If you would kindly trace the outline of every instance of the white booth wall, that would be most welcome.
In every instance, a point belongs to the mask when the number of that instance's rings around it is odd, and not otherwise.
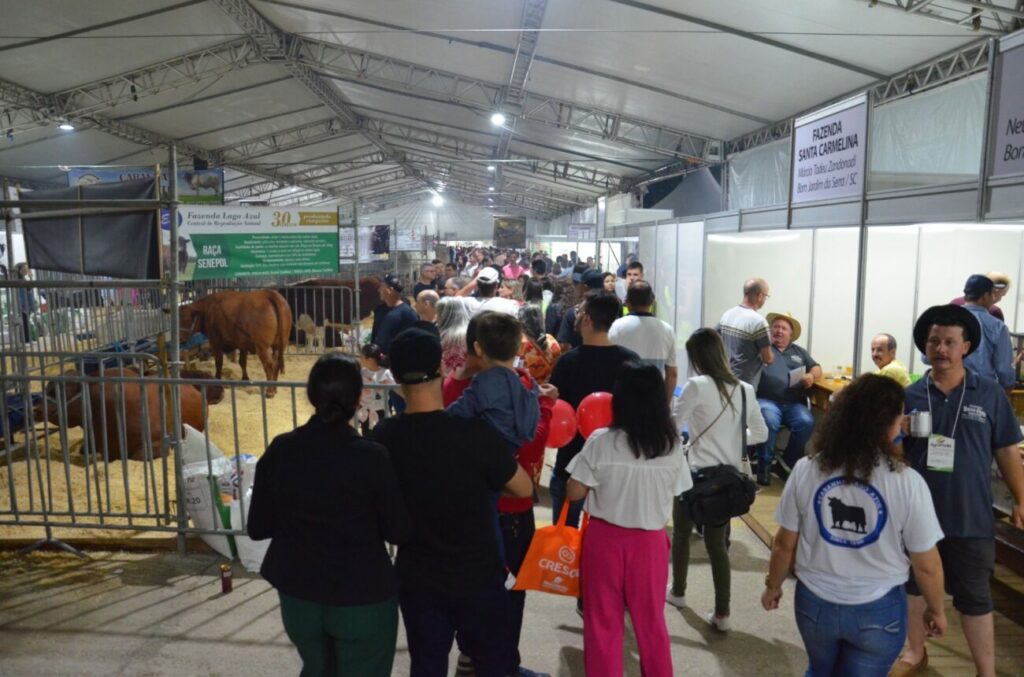
[[[761,313],[779,312],[792,314],[802,325],[802,334],[796,342],[810,351],[826,373],[835,371],[837,366],[853,365],[856,297],[856,272],[859,236],[857,227],[808,229],[709,234],[706,246],[704,300],[704,324],[714,327],[724,311],[741,302],[744,281],[759,276],[768,282],[770,295]]]
[[[953,224],[924,224],[904,226],[875,226],[868,229],[863,346],[861,358],[862,371],[871,371],[874,367],[870,360],[870,339],[883,331],[897,338],[898,356],[913,372],[922,373],[925,368],[912,341],[913,320],[925,309],[933,305],[946,303],[963,293],[963,286],[969,274],[1002,271],[1012,278],[1010,291],[999,304],[1011,332],[1020,332],[1024,327],[1019,311],[1024,242],[1024,224],[957,223]]]
[[[701,312],[703,297],[701,293],[704,259],[704,221],[673,221],[654,225],[645,225],[639,229],[638,256],[644,267],[645,278],[655,291],[657,316],[674,328],[676,336],[677,360],[681,382],[688,372],[688,362],[685,351],[685,341],[693,331],[701,326]]]
[[[743,281],[752,277],[763,277],[769,282],[770,296],[761,313],[790,312],[803,324],[803,333],[797,343],[808,349],[827,374],[840,366],[852,365],[855,346],[859,228],[847,227],[707,234],[703,293],[704,325],[714,326],[724,311],[741,301]],[[923,367],[912,340],[913,323],[920,312],[932,305],[947,303],[961,293],[968,275],[998,270],[1013,278],[1012,290],[1000,304],[1012,332],[1024,330],[1024,320],[1019,312],[1024,259],[1024,224],[955,223],[868,227],[863,325],[861,337],[860,373],[874,371],[870,355],[870,339],[878,333],[890,333],[897,339],[898,356],[913,372],[922,373]]]

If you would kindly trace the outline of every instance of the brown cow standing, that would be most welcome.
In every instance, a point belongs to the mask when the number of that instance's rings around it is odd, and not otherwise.
[[[140,377],[139,381],[88,383],[90,421],[97,455],[106,450],[108,459],[124,456],[131,460],[145,460],[144,426],[142,403],[142,378],[136,370],[127,369],[108,372],[113,375],[128,377]],[[148,417],[148,433],[154,459],[162,456],[161,442],[165,432],[161,424],[161,406],[160,383],[145,383],[146,410]],[[180,392],[182,422],[203,431],[202,395],[192,385],[181,385]],[[69,429],[82,426],[86,416],[82,395],[85,390],[82,383],[70,381],[65,383],[66,424]],[[61,402],[57,394],[58,383],[50,383],[45,390],[46,402],[37,404],[34,411],[37,420],[47,419],[50,423],[59,424]],[[118,411],[123,421],[125,447],[121,445],[122,440]],[[164,421],[168,421],[169,410],[164,415]],[[73,370],[67,375],[76,375]]]
[[[200,332],[207,336],[214,358],[216,370],[215,378],[222,378],[223,353],[238,350],[243,380],[249,380],[247,369],[247,353],[255,353],[262,364],[268,381],[277,381],[279,373],[285,372],[284,355],[292,325],[292,314],[286,301],[280,294],[272,290],[253,291],[226,291],[214,293],[182,307],[179,312],[182,342],[187,341],[193,332]],[[267,398],[273,397],[277,389],[272,386],[267,389]]]

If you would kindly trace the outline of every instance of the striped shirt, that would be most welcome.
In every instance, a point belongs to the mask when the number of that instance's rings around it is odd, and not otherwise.
[[[768,321],[753,309],[739,305],[725,311],[716,327],[723,340],[733,373],[739,379],[750,384],[756,389],[760,380],[763,365],[759,350],[770,345]]]

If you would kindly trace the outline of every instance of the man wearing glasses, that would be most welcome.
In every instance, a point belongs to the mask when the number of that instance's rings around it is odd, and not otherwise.
[[[726,311],[716,327],[724,342],[732,371],[741,380],[750,384],[756,389],[759,383],[764,365],[770,365],[773,361],[768,322],[757,311],[762,308],[769,297],[768,283],[762,278],[753,278],[746,281],[743,288],[743,298],[740,304]]]

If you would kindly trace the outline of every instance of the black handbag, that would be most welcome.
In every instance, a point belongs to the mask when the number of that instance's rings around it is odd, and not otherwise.
[[[733,466],[722,464],[701,469],[692,473],[694,486],[680,497],[692,522],[698,525],[722,526],[732,518],[748,513],[757,493],[757,486],[747,475]],[[746,452],[746,394],[740,385],[743,404],[741,422],[744,455]]]

